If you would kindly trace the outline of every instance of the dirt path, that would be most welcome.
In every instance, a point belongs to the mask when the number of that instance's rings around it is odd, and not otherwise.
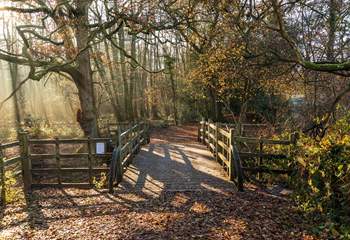
[[[8,206],[0,212],[0,239],[162,239],[306,239],[315,239],[308,233],[311,223],[295,210],[292,203],[287,200],[263,193],[248,190],[243,193],[234,192],[234,187],[226,178],[219,165],[211,159],[208,151],[202,146],[195,143],[195,127],[190,127],[163,129],[154,132],[151,144],[143,148],[141,153],[135,158],[120,187],[112,194],[94,189],[84,190],[71,188],[61,189],[47,189],[34,191],[32,200],[28,204],[20,203]]]

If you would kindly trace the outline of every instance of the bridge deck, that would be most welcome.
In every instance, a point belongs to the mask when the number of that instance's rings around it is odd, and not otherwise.
[[[152,143],[144,147],[141,151],[135,158],[125,174],[122,182],[119,188],[129,191],[141,191],[150,194],[154,194],[158,195],[164,191],[214,190],[215,191],[235,191],[235,185],[227,180],[227,176],[222,168],[212,157],[210,152],[203,145],[188,141],[181,143],[158,143],[153,141]]]

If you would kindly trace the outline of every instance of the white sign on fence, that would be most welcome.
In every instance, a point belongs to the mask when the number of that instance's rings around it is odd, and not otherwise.
[[[96,154],[105,154],[105,143],[101,142],[97,142],[96,145]]]

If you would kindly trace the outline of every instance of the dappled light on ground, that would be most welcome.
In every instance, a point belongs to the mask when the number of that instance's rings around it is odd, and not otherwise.
[[[11,205],[6,208],[1,216],[1,228],[0,237],[7,238],[30,239],[162,239],[315,239],[307,232],[310,228],[308,221],[297,212],[290,201],[282,197],[277,197],[267,193],[249,189],[242,193],[236,191],[234,184],[228,181],[225,174],[220,165],[211,158],[209,152],[202,146],[188,139],[185,145],[178,142],[172,143],[152,143],[144,147],[134,160],[126,172],[122,183],[116,188],[114,193],[110,194],[105,190],[98,190],[94,189],[86,190],[72,188],[35,190],[31,200],[27,204]]]

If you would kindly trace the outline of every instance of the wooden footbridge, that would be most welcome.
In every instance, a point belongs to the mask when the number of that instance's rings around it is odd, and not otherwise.
[[[17,176],[22,176],[25,192],[30,193],[33,188],[52,186],[93,187],[95,178],[104,173],[108,183],[110,193],[116,190],[131,191],[146,191],[156,194],[162,191],[182,191],[212,189],[243,190],[244,181],[259,178],[259,174],[265,173],[272,174],[290,174],[294,171],[291,164],[285,169],[270,169],[264,166],[264,161],[274,159],[280,161],[292,158],[292,147],[297,138],[293,134],[289,140],[275,140],[242,136],[235,126],[203,121],[198,125],[198,141],[189,140],[184,136],[177,136],[183,140],[174,142],[170,141],[157,143],[150,139],[150,129],[147,123],[139,123],[128,127],[116,128],[115,134],[105,138],[59,139],[30,139],[26,133],[21,133],[18,141],[0,145],[0,183],[3,200],[5,198],[6,182],[5,171],[11,171]],[[283,153],[267,153],[267,146],[278,146],[282,146]],[[7,151],[14,148],[19,148],[19,154],[9,157],[5,157]],[[170,130],[164,134],[175,134]],[[251,173],[259,173],[252,177]]]

